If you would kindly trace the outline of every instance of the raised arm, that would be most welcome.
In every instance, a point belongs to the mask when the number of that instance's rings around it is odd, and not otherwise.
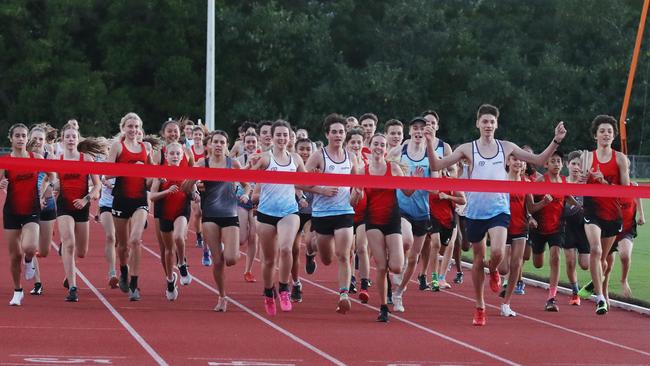
[[[506,150],[511,149],[513,155],[520,160],[532,163],[538,166],[543,166],[555,151],[565,137],[567,132],[564,126],[563,122],[559,122],[555,129],[555,134],[553,139],[542,153],[538,154],[533,154],[522,149],[517,145],[508,141],[503,141],[504,147]]]

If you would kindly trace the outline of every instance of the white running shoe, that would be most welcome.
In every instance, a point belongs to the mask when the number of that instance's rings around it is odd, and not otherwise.
[[[502,304],[500,307],[500,315],[506,317],[514,317],[518,315],[513,311],[511,309],[509,304]]]
[[[405,310],[404,306],[403,305],[403,292],[398,289],[393,293],[393,311],[398,312],[404,312]]]
[[[9,303],[10,306],[21,306],[21,301],[23,300],[24,296],[24,292],[22,291],[14,291],[13,297]]]
[[[24,272],[25,278],[26,280],[30,280],[34,278],[35,274],[35,269],[34,258],[29,262],[24,262]]]
[[[220,297],[218,301],[218,303],[213,310],[217,312],[226,312],[228,303],[226,298],[224,297]]]
[[[192,281],[192,277],[187,268],[187,264],[185,264],[178,267],[181,276],[181,280],[180,281],[182,285],[189,285]]]
[[[173,274],[172,278],[173,278],[172,282],[168,282],[168,286],[166,290],[166,297],[169,301],[173,301],[177,299],[178,295],[178,289],[176,284],[177,282],[177,275],[174,271]],[[170,284],[173,283],[173,291],[169,291],[169,284]]]

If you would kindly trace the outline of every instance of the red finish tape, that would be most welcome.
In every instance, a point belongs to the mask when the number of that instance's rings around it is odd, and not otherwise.
[[[446,190],[473,192],[502,192],[516,194],[543,194],[610,197],[631,197],[650,198],[650,186],[624,186],[616,185],[502,181],[469,179],[454,179],[403,177],[384,177],[365,175],[348,175],[313,173],[300,173],[196,167],[180,167],[134,164],[105,163],[5,157],[0,157],[0,169],[30,171],[75,172],[113,176],[145,177],[150,178],[157,177],[177,180],[190,179],[213,181],[229,181],[304,185],[361,187],[378,188],[405,189]]]

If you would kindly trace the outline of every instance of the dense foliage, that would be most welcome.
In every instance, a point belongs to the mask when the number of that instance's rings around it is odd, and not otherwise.
[[[441,115],[442,137],[454,143],[474,137],[474,111],[485,101],[501,107],[500,136],[539,147],[547,143],[557,120],[567,121],[569,145],[588,147],[591,141],[586,128],[596,113],[619,115],[623,97],[642,1],[576,0],[521,1],[517,0],[340,0],[336,1],[296,0],[217,0],[217,127],[229,129],[239,121],[284,118],[318,132],[323,116],[333,111],[355,115],[372,111],[383,121],[394,117],[407,120],[426,109],[437,109]],[[5,0],[0,3],[0,123],[2,129],[15,122],[50,121],[59,127],[69,117],[79,118],[84,134],[107,134],[116,132],[118,118],[132,110],[144,117],[146,131],[155,132],[167,116],[200,118],[204,110],[206,1],[158,0]],[[650,132],[645,130],[647,85],[650,80],[650,53],[643,48],[629,115],[630,153],[650,154],[650,146],[643,142]]]

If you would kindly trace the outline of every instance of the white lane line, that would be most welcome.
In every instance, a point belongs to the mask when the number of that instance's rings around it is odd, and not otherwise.
[[[168,366],[167,362],[147,343],[144,339],[126,320],[94,286],[82,272],[76,267],[75,272],[102,303],[121,324],[131,335],[147,352],[155,360],[158,365],[164,366]],[[58,246],[54,245],[54,246],[58,251]]]
[[[345,366],[346,364],[329,354],[306,341],[255,312],[239,302],[228,296],[228,301],[241,309],[250,315],[261,321],[272,328],[281,333],[308,349],[338,366]],[[209,285],[198,278],[193,276],[193,280],[212,292],[219,295],[217,289]],[[160,260],[160,255],[149,248],[145,245],[141,247]]]
[[[605,339],[585,333],[559,325],[537,318],[531,316],[525,315],[518,311],[516,316],[523,318],[558,329],[580,336],[616,347],[641,354],[650,357],[650,352],[644,351]],[[450,291],[445,290],[440,292],[443,293],[473,302],[475,301],[475,299]],[[495,305],[489,304],[486,301],[486,306],[495,309],[500,309],[500,307]],[[409,281],[418,285],[417,281],[412,279]],[[376,271],[376,267],[372,266],[370,268]]]

